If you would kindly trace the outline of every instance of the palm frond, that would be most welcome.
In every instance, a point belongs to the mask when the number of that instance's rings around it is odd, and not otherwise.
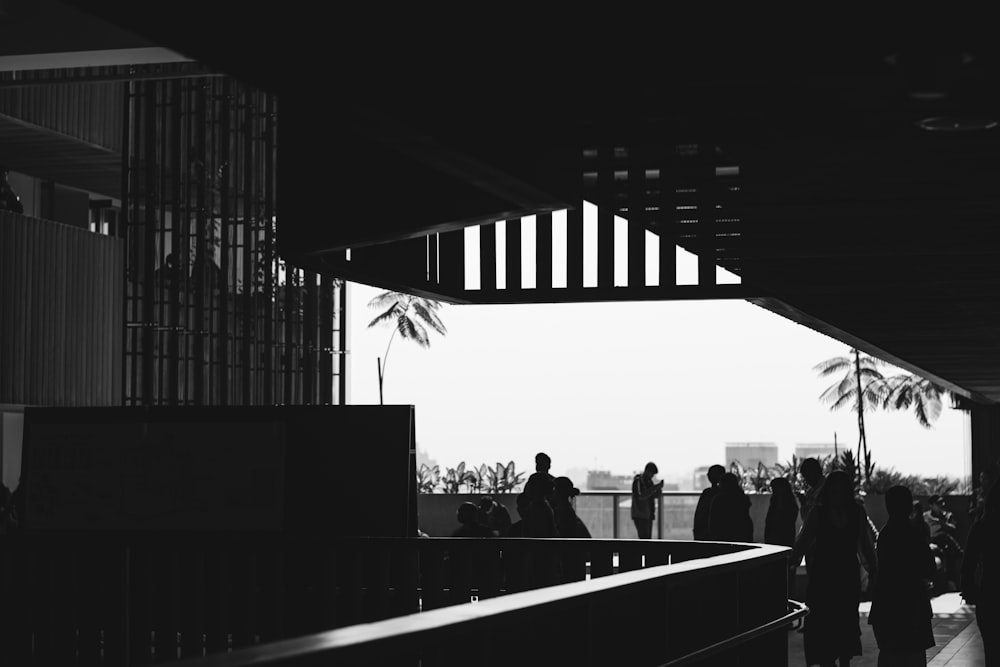
[[[380,324],[384,324],[398,316],[399,310],[398,304],[394,304],[385,311],[374,318],[368,325],[369,329]]]
[[[831,411],[841,409],[849,402],[853,402],[853,407],[856,407],[857,403],[855,390],[851,392],[840,394],[830,407]]]
[[[851,367],[854,361],[846,357],[836,357],[824,361],[814,366],[813,370],[817,372],[821,378],[829,375]]]
[[[429,347],[429,339],[425,328],[418,322],[404,314],[398,316],[397,325],[400,334],[403,338],[412,340],[424,347]]]
[[[381,308],[392,305],[406,305],[406,301],[411,296],[403,293],[391,291],[386,291],[377,295],[370,300],[367,305],[371,308]]]
[[[412,307],[415,315],[440,334],[444,335],[448,332],[440,318],[433,310],[428,308],[424,302],[427,300],[419,300],[413,302]]]

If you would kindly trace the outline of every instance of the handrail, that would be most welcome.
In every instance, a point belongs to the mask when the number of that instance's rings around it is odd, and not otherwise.
[[[788,605],[794,609],[784,616],[744,632],[660,665],[660,667],[679,667],[692,664],[697,661],[741,644],[791,623],[807,615],[809,610],[804,603],[793,600],[788,600]]]
[[[646,586],[669,577],[671,585],[681,585],[704,576],[706,569],[718,574],[741,570],[754,563],[786,559],[789,548],[760,544],[745,550],[668,565],[655,566],[585,581],[564,584],[491,598],[474,604],[464,604],[352,626],[180,662],[175,664],[202,667],[241,667],[271,664],[317,664],[325,657],[333,659],[336,651],[349,651],[352,655],[364,653],[367,659],[378,658],[378,645],[398,646],[400,641],[416,640],[421,637],[442,636],[451,629],[467,623],[481,623],[515,614],[548,614],[553,607],[582,598],[620,592],[624,589]],[[737,643],[742,643],[792,621],[804,614],[803,608],[737,636]],[[733,644],[732,638],[708,647],[715,653]]]

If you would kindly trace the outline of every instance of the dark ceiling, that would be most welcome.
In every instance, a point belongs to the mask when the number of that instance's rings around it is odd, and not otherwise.
[[[141,3],[73,1],[131,32],[278,94],[281,108],[281,215],[286,252],[307,262],[329,252],[579,204],[582,197],[615,211],[626,211],[634,191],[584,191],[581,175],[583,150],[626,148],[616,168],[633,169],[629,155],[665,155],[691,145],[708,157],[706,165],[738,165],[741,195],[734,207],[741,223],[739,238],[714,248],[718,261],[755,288],[755,303],[935,379],[977,402],[1000,402],[1000,126],[1000,58],[985,26],[967,25],[960,39],[946,38],[943,22],[933,15],[917,29],[845,31],[843,25],[785,16],[781,21],[678,17],[616,8],[613,14],[551,16],[510,6],[468,15],[469,7],[430,14],[387,7],[331,11],[326,18],[304,3],[268,3],[260,13],[244,3],[176,1],[153,13]],[[647,214],[641,223],[656,231],[678,223],[672,214]]]

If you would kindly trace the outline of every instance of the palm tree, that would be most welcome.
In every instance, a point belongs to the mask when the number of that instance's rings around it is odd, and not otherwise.
[[[913,374],[904,374],[890,377],[886,381],[889,388],[889,392],[884,401],[884,407],[897,410],[907,410],[912,406],[918,423],[926,428],[931,428],[942,412],[942,399],[950,394],[947,389],[932,381]]]
[[[853,347],[849,356],[835,357],[824,361],[814,367],[821,378],[837,373],[844,372],[843,377],[825,390],[820,396],[820,400],[831,405],[831,410],[839,409],[849,404],[857,412],[859,433],[858,460],[864,464],[866,483],[870,475],[871,459],[866,440],[864,420],[865,408],[873,409],[884,407],[886,398],[890,390],[886,379],[878,368],[886,363],[881,360],[868,355],[863,355]]]
[[[374,308],[381,308],[385,309],[368,324],[369,329],[382,324],[393,326],[393,331],[389,339],[384,356],[378,359],[378,369],[380,404],[383,405],[383,387],[385,370],[390,347],[397,333],[404,339],[412,340],[422,347],[431,346],[427,326],[442,335],[446,334],[445,326],[436,312],[441,306],[439,302],[418,296],[392,291],[386,291],[371,299],[367,306]]]

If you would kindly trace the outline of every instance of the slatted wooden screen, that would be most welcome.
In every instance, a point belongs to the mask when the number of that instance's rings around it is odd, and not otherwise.
[[[226,77],[145,80],[127,84],[124,217],[127,240],[125,385],[127,405],[196,405],[327,404],[345,401],[344,349],[346,338],[343,294],[338,280],[293,267],[278,257],[274,230],[279,214],[277,176],[278,106],[277,99]]]
[[[739,167],[720,155],[714,144],[672,144],[658,147],[604,145],[582,151],[582,189],[585,199],[580,206],[561,211],[545,211],[531,217],[497,221],[471,228],[430,235],[421,239],[353,249],[353,257],[332,258],[331,270],[355,279],[400,289],[455,302],[508,303],[668,299],[745,298],[748,294],[735,267],[740,255]],[[616,227],[623,225],[625,231],[616,238]]]
[[[0,403],[55,405],[118,405],[121,400],[122,277],[124,273],[124,249],[121,239],[91,233],[78,228],[0,210]]]

